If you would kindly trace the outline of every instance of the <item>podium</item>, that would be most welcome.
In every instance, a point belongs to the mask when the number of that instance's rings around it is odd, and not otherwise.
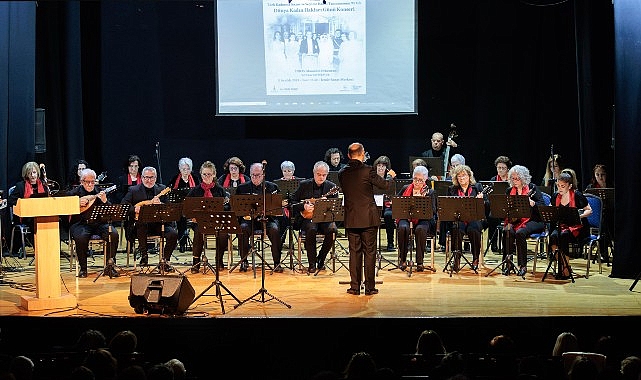
[[[59,215],[80,214],[79,199],[78,195],[69,197],[20,198],[13,210],[15,214],[21,217],[31,217],[35,218],[34,244],[35,248],[35,268],[36,296],[21,296],[21,306],[27,310],[39,310],[74,307],[78,304],[76,298],[72,293],[61,295],[60,264],[60,248]]]

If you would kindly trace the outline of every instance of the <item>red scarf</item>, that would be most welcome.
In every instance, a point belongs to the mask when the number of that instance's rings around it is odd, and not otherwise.
[[[227,188],[231,186],[231,174],[227,174],[224,181],[223,186],[225,188]],[[240,174],[239,176],[239,180],[241,184],[246,182],[245,181],[244,175]]]
[[[131,176],[130,174],[127,174],[128,181],[128,185],[132,185],[132,181]],[[139,174],[137,174],[137,178],[136,180],[137,184],[140,184],[141,182],[141,175]]]
[[[29,198],[33,194],[33,190],[32,186],[29,181],[25,180],[25,183],[24,198]],[[37,192],[40,193],[45,193],[44,187],[40,179],[37,179],[37,188],[38,188]]]
[[[561,232],[569,230],[575,238],[578,237],[581,227],[582,229],[582,224],[577,225],[573,226],[568,226],[561,223],[560,229],[561,227]],[[569,202],[567,207],[576,207],[575,200],[575,194],[574,190],[569,190]],[[555,206],[557,207],[561,206],[562,195],[557,193],[556,201],[555,202]]]
[[[472,187],[470,184],[465,192],[464,192],[461,187],[459,187],[458,192],[458,196],[462,196],[460,197],[466,196],[470,196],[471,194]]]
[[[189,188],[191,188],[195,187],[195,183],[193,178],[191,174],[189,174],[188,178]],[[178,189],[181,178],[182,178],[181,175],[178,175],[176,179],[173,187],[174,189]]]
[[[529,218],[521,218],[519,219],[515,221],[517,222],[512,223],[514,231],[516,231],[521,228],[525,227],[525,224],[531,219]],[[512,187],[509,195],[527,195],[529,192],[529,186],[527,185],[522,188],[521,193],[522,194],[518,194],[518,190],[516,187]],[[505,225],[509,223],[509,221],[506,217],[505,221]]]
[[[215,182],[210,183],[212,184],[207,184],[203,182],[201,182],[200,185],[201,187],[204,191],[204,197],[207,198],[213,198],[213,196],[211,192],[211,187],[212,189],[215,185]]]

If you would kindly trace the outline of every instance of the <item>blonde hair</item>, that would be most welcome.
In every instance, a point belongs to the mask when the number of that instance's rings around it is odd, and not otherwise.
[[[451,170],[452,184],[455,186],[460,186],[458,182],[457,175],[462,172],[465,171],[469,175],[470,179],[470,185],[472,185],[476,184],[476,181],[474,177],[473,172],[469,166],[465,165],[459,165],[454,168]]]

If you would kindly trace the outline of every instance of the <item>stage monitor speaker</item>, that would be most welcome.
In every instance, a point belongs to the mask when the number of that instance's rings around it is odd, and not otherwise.
[[[148,313],[176,315],[181,315],[186,311],[193,301],[195,296],[195,291],[185,275],[164,275],[138,274],[131,276],[131,280],[129,302],[137,314]]]
[[[45,113],[45,109],[41,108],[36,108],[35,111],[34,127],[35,135],[35,153],[46,153],[46,134]]]

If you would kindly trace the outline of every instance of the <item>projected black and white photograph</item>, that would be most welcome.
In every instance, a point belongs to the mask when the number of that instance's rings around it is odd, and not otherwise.
[[[360,1],[339,3],[325,6],[316,1],[305,1],[294,3],[281,3],[265,0],[263,4],[263,12],[265,31],[265,65],[266,95],[366,94],[366,82],[365,21],[366,17],[365,0]]]

